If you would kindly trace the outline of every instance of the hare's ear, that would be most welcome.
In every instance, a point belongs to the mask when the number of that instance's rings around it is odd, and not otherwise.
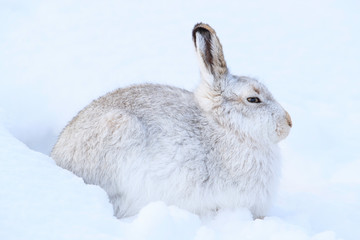
[[[195,45],[196,53],[198,57],[202,79],[206,81],[212,86],[216,88],[221,86],[221,81],[223,81],[228,73],[228,69],[225,61],[223,53],[222,46],[214,30],[207,24],[200,23],[195,25],[192,33],[193,39]]]

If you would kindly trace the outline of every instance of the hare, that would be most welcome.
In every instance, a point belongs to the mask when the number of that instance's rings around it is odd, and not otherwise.
[[[277,143],[288,135],[292,124],[290,116],[279,104],[264,85],[255,79],[233,75],[228,70],[221,44],[214,30],[207,24],[200,23],[195,25],[192,34],[201,74],[201,82],[196,90],[192,92],[174,87],[155,84],[144,84],[116,90],[99,98],[80,111],[64,129],[53,149],[51,155],[58,165],[83,178],[86,183],[99,185],[106,191],[113,206],[115,216],[119,218],[136,215],[142,207],[153,201],[163,201],[167,204],[174,205],[202,216],[210,215],[221,209],[248,208],[256,219],[265,216],[276,190],[280,169],[280,158]]]

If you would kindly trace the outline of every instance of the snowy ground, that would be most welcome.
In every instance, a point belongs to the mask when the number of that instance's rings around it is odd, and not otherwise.
[[[0,239],[204,239],[360,239],[360,102],[360,32],[358,28],[360,21],[360,3],[356,1],[233,1],[225,4],[221,1],[138,2],[112,1],[2,1],[0,3]],[[207,22],[215,28],[223,44],[226,59],[232,71],[237,74],[254,76],[266,83],[277,99],[291,114],[294,126],[290,135],[281,145],[283,152],[283,175],[278,196],[268,218],[252,221],[246,208],[235,212],[223,212],[213,219],[202,219],[178,208],[158,203],[149,204],[137,217],[124,220],[115,219],[105,193],[99,187],[86,185],[79,178],[55,165],[52,159],[47,156],[59,132],[76,113],[93,99],[115,88],[142,82],[152,82],[169,84],[192,90],[200,80],[191,40],[191,28],[199,21]]]

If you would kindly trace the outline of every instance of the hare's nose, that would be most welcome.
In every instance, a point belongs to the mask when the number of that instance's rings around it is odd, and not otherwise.
[[[286,115],[286,119],[289,126],[292,127],[292,121],[290,116],[288,112],[286,111],[285,110]]]

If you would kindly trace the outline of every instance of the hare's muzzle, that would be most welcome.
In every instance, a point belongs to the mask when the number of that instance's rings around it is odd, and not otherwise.
[[[286,119],[289,126],[290,127],[292,127],[292,121],[290,116],[288,112],[286,111],[285,110],[286,115]]]

